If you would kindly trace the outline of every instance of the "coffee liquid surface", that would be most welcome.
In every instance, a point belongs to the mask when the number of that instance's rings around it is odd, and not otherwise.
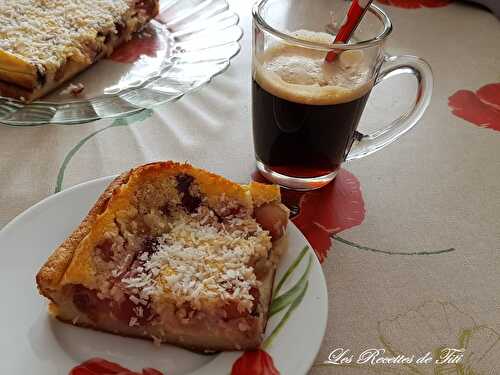
[[[356,128],[373,83],[370,79],[369,63],[365,60],[362,50],[343,51],[333,63],[325,63],[325,51],[315,50],[284,44],[275,44],[255,58],[252,89],[253,93],[253,122],[255,149],[257,158],[269,167],[278,172],[297,177],[310,177],[319,176],[335,171],[344,160],[352,143]],[[298,38],[310,41],[331,44],[335,37],[328,34],[301,30],[293,33]]]
[[[363,50],[348,50],[340,53],[337,59],[332,63],[325,62],[325,51],[309,49],[280,43],[270,47],[256,59],[254,66],[254,79],[267,91],[283,99],[304,104],[322,105],[349,102],[362,96],[370,90],[373,83],[370,79],[368,62],[364,58]],[[300,30],[292,33],[295,37],[308,41],[326,44],[333,44],[334,36],[324,33]]]

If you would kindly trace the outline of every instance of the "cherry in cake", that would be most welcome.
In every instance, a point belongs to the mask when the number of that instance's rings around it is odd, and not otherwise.
[[[49,299],[51,313],[60,320],[77,325],[124,335],[151,339],[158,343],[165,342],[200,351],[256,349],[261,342],[267,319],[275,270],[284,244],[283,240],[289,212],[280,202],[279,187],[255,183],[241,185],[189,165],[170,162],[158,162],[133,169],[115,179],[98,200],[82,223],[52,254],[36,276],[40,293]]]

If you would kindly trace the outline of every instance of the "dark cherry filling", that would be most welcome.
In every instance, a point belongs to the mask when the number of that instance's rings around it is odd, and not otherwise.
[[[96,321],[98,320],[99,314],[102,311],[107,308],[108,301],[99,299],[95,290],[91,290],[83,286],[79,285],[75,285],[73,295],[73,303],[78,310],[83,313],[87,315],[91,320]]]
[[[136,317],[138,325],[142,325],[149,321],[155,316],[148,305],[134,304],[130,299],[126,298],[125,300],[120,303],[112,302],[111,305],[111,310],[114,316],[119,320],[125,322],[130,322],[131,318]],[[139,316],[138,309],[142,309],[142,316]]]
[[[120,275],[120,280],[129,278],[137,276],[137,268],[144,265],[146,261],[141,259],[141,257],[144,253],[148,253],[148,258],[157,251],[158,243],[157,238],[151,236],[147,236],[143,241],[141,247],[134,255],[134,257],[127,271]]]
[[[43,86],[46,82],[46,76],[43,72],[38,69],[37,70],[37,80],[39,84]]]
[[[261,226],[265,230],[269,231],[272,238],[274,240],[281,238],[284,233],[288,220],[288,212],[277,204],[275,203],[268,203],[254,209],[254,216],[256,220]]]
[[[158,244],[158,238],[149,236],[144,239],[142,246],[137,255],[138,256],[142,255],[143,253],[147,253],[150,255],[157,251]]]
[[[242,317],[246,315],[246,312],[240,312],[238,309],[238,304],[234,302],[229,302],[225,304],[223,308],[225,312],[225,316],[224,320],[229,320],[236,319]]]
[[[240,312],[237,307],[237,303],[231,301],[226,303],[223,308],[226,314],[224,320],[229,320],[247,316],[247,312]],[[259,302],[260,297],[260,293],[257,287],[252,287],[249,293],[254,297],[252,309],[250,312],[250,315],[255,316],[257,315],[257,310]],[[233,293],[233,288],[229,288],[226,290],[230,293]]]
[[[87,311],[91,310],[94,305],[90,295],[85,291],[81,289],[84,287],[78,286],[78,290],[74,292],[73,298],[73,302],[77,309],[83,312],[87,312]]]
[[[96,250],[99,257],[106,262],[108,262],[112,260],[113,253],[112,250],[113,241],[110,239],[106,239],[97,245]]]
[[[73,303],[78,310],[87,315],[92,321],[98,321],[100,317],[107,314],[111,314],[117,319],[127,324],[135,317],[138,325],[143,325],[154,318],[155,314],[147,303],[144,305],[140,303],[137,304],[130,300],[130,294],[124,289],[126,294],[124,299],[120,303],[111,299],[100,299],[97,295],[97,291],[89,289],[80,285],[75,285],[73,291]],[[114,280],[119,283],[121,279],[136,276],[138,267],[143,266],[146,261],[140,258],[146,252],[148,257],[157,250],[158,242],[156,238],[149,236],[144,239],[140,249],[136,253],[132,262],[128,270]],[[111,260],[112,254],[111,248],[113,243],[110,239],[105,239],[96,248],[99,255],[103,260],[107,261]]]
[[[149,235],[151,231],[151,228],[141,220],[137,220],[134,222],[135,228],[135,232],[143,236]]]
[[[177,184],[177,188],[179,192],[184,193],[188,192],[190,186],[194,180],[194,177],[190,175],[183,173],[182,174],[178,174],[176,177]]]
[[[144,10],[146,14],[150,16],[154,16],[156,13],[156,2],[151,0],[140,0],[136,2],[136,8]]]
[[[191,213],[195,212],[200,205],[201,204],[201,200],[199,197],[195,197],[189,194],[185,194],[182,198],[182,204],[186,209],[189,213]]]
[[[252,309],[251,314],[255,316],[256,314],[257,316],[257,308],[259,303],[260,297],[260,293],[258,288],[254,287],[253,286],[250,290],[250,294],[254,297]]]
[[[99,31],[97,34],[98,37],[104,37],[103,43],[106,44],[110,41],[112,33],[113,32],[107,32],[105,35],[103,32]]]
[[[117,21],[119,22],[115,22],[116,35],[118,38],[121,37],[126,28],[126,27],[123,21]]]
[[[169,204],[164,204],[166,205],[161,206],[159,209],[162,214],[166,216],[169,216],[170,214],[170,209],[168,205]]]
[[[57,70],[54,74],[54,79],[55,81],[59,81],[63,78],[65,69],[64,69],[66,64],[62,64]]]
[[[154,314],[148,305],[135,304],[127,297],[122,302],[118,302],[108,299],[101,299],[97,296],[97,292],[80,285],[74,286],[73,303],[78,310],[87,315],[92,321],[98,321],[100,316],[111,313],[115,318],[127,324],[130,322],[131,318],[135,317],[139,326],[149,321],[154,317]],[[137,314],[139,310],[141,310],[141,314]]]
[[[189,189],[191,185],[194,180],[194,177],[190,175],[182,173],[176,176],[177,185],[177,189],[181,195],[181,202],[184,208],[190,213],[195,212],[201,203],[201,198],[192,195]]]
[[[227,208],[224,212],[223,218],[224,217],[228,217],[228,218],[237,216],[241,213],[242,209],[242,207],[238,205],[238,206]]]
[[[89,58],[92,62],[96,61],[97,56],[98,56],[101,51],[100,47],[99,47],[93,44],[95,43],[90,42],[88,43],[83,44],[83,51]]]

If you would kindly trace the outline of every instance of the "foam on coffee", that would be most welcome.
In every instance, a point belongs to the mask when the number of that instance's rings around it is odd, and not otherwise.
[[[368,65],[361,50],[348,50],[341,53],[333,63],[325,63],[325,52],[282,43],[277,43],[256,57],[254,68],[254,78],[263,89],[274,95],[286,100],[303,104],[318,105],[329,105],[349,102],[366,94],[371,88],[373,83],[370,77]],[[332,35],[325,33],[301,30],[291,33],[295,37],[307,41],[326,44],[332,44],[335,39]]]

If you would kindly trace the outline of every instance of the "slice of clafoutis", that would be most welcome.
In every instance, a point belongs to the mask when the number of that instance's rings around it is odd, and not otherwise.
[[[108,187],[79,226],[53,253],[36,276],[39,292],[50,300],[49,311],[61,321],[127,336],[139,337],[177,345],[198,351],[210,351],[255,349],[260,345],[267,321],[275,270],[285,245],[285,232],[289,211],[281,204],[278,186],[253,183],[242,185],[189,165],[170,162],[159,162],[141,166],[119,176]]]

